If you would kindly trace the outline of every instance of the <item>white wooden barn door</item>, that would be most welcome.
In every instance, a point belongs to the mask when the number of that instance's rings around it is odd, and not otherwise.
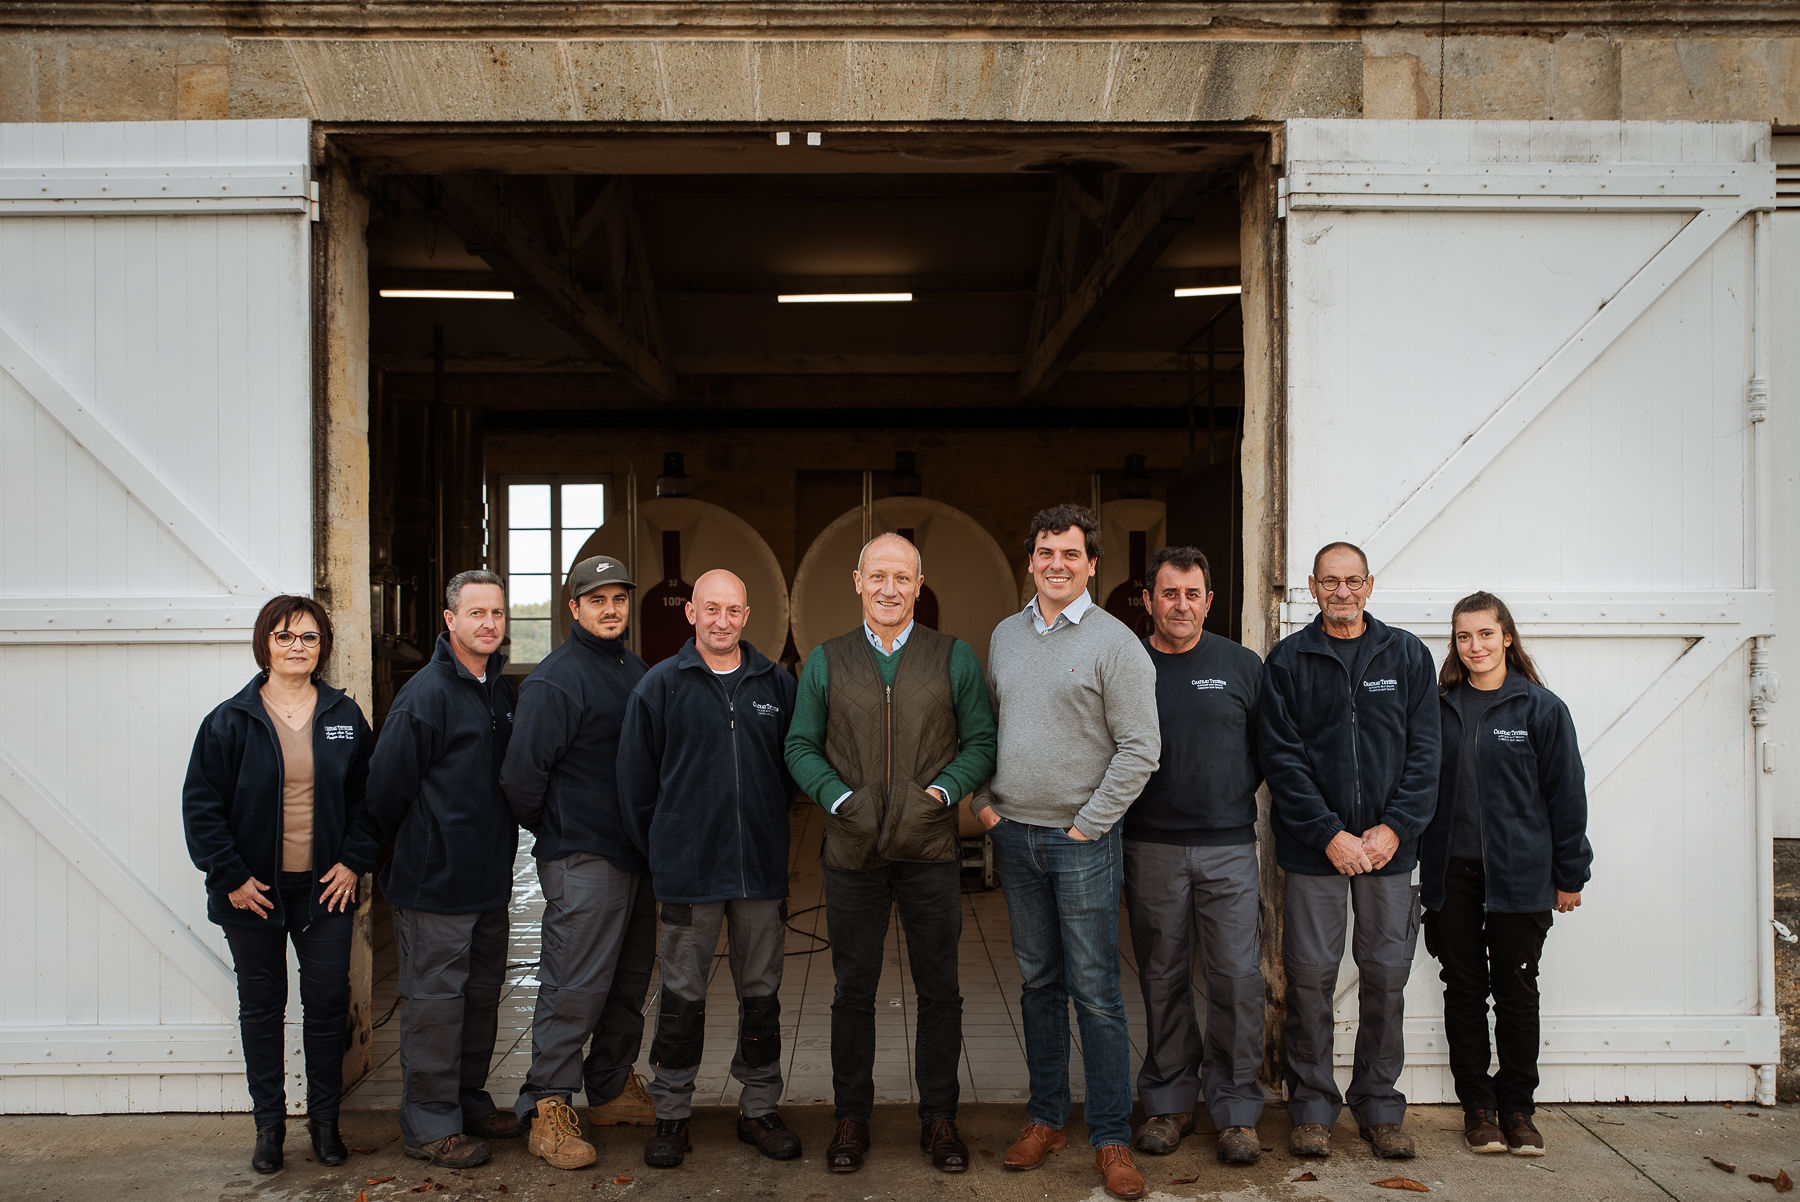
[[[307,123],[301,121],[0,125],[0,713],[0,939],[0,1112],[246,1109],[230,962],[182,840],[179,793],[198,720],[255,672],[247,638],[259,604],[276,591],[310,591],[313,567]]]
[[[1506,598],[1551,688],[1570,703],[1585,750],[1596,864],[1582,907],[1551,930],[1543,966],[1543,1100],[1740,1099],[1759,1091],[1758,1069],[1778,1061],[1767,916],[1770,849],[1766,808],[1758,819],[1751,657],[1772,627],[1766,534],[1759,548],[1758,428],[1766,408],[1766,224],[1775,193],[1767,127],[1737,124],[1300,121],[1286,127],[1287,632],[1315,616],[1305,583],[1314,549],[1342,537],[1367,549],[1377,583],[1369,611],[1422,636],[1441,660],[1454,599],[1480,587]],[[1438,965],[1420,949],[1408,995],[1406,1093],[1418,1102],[1454,1101],[1444,1050]],[[1339,1064],[1349,1065],[1356,980],[1346,964],[1340,1003]]]

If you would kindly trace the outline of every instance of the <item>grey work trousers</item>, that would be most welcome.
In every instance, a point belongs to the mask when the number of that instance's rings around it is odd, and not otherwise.
[[[538,991],[532,1031],[532,1062],[514,1110],[523,1122],[542,1098],[560,1097],[567,1103],[583,1086],[583,1048],[605,1006],[627,930],[637,879],[595,853],[576,853],[537,864],[544,897]]]
[[[1283,958],[1288,980],[1284,1050],[1291,1122],[1331,1125],[1346,1101],[1360,1127],[1403,1122],[1407,1100],[1394,1086],[1404,1066],[1403,995],[1414,956],[1420,913],[1417,890],[1407,875],[1311,875],[1287,872]],[[1340,1095],[1333,1074],[1334,998],[1350,906],[1354,906],[1355,926],[1351,952],[1359,975],[1359,1014],[1351,1083],[1347,1095]]]
[[[1260,903],[1256,845],[1191,846],[1126,839],[1124,889],[1139,983],[1145,1006],[1146,1052],[1136,1083],[1145,1115],[1189,1114],[1202,1094],[1215,1128],[1256,1125],[1265,1103],[1260,1076],[1263,1054],[1264,984],[1260,966]],[[1191,978],[1197,949],[1206,985],[1204,1040],[1196,1015]]]
[[[660,943],[661,998],[651,1056],[655,1074],[648,1087],[659,1120],[688,1119],[703,1046],[706,995],[722,924],[727,928],[728,960],[739,1005],[738,1042],[729,1070],[742,1086],[738,1102],[743,1116],[753,1118],[776,1111],[784,1087],[780,1059],[779,1000],[786,940],[786,899],[734,899],[708,903],[663,903],[660,908],[662,927]]]
[[[465,1130],[465,1122],[493,1113],[497,1109],[485,1086],[496,1041],[498,1007],[505,974],[509,920],[505,908],[469,914],[439,914],[394,907],[394,917],[401,1016],[400,1047],[402,1082],[400,1121],[405,1145],[415,1148]]]

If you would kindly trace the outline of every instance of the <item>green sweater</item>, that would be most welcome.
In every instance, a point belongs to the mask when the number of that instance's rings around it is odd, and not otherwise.
[[[973,791],[990,777],[995,763],[996,727],[984,678],[974,651],[965,641],[957,639],[950,657],[951,688],[961,746],[958,753],[930,785],[941,789],[953,804]],[[799,681],[798,693],[787,742],[787,764],[800,789],[828,810],[848,789],[824,755],[829,699],[829,671],[826,656],[816,648],[807,659]],[[907,646],[903,645],[890,655],[872,647],[883,684],[892,684]]]

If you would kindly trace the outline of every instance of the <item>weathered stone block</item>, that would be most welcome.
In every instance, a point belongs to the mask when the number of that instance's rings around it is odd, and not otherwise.
[[[1105,121],[1119,44],[1107,42],[1042,42],[1025,44],[1018,96],[1013,118],[1028,121]]]
[[[1014,42],[958,41],[938,44],[926,110],[939,120],[1016,120],[1027,64],[1027,50],[1023,44]]]
[[[867,119],[845,103],[852,99],[849,89],[849,56],[846,43],[823,41],[759,41],[751,45],[755,111],[760,120],[818,121]]]
[[[26,122],[44,119],[39,108],[37,73],[37,38],[29,36],[0,39],[0,122]]]
[[[665,97],[663,102],[666,119],[680,121],[749,121],[757,118],[754,63],[749,42],[721,40],[686,40],[661,43],[656,68]]]
[[[1744,120],[1792,122],[1800,108],[1800,65],[1793,39],[1655,39],[1622,43],[1620,58],[1620,117],[1630,120]]]
[[[929,111],[933,77],[939,65],[939,46],[931,42],[861,41],[848,44],[846,89],[848,106],[858,119],[890,121],[917,120]]]
[[[577,119],[591,121],[668,120],[662,68],[656,43],[635,41],[575,41],[565,45],[573,81]]]
[[[339,121],[376,120],[420,120],[422,108],[400,92],[383,42],[296,39],[288,42],[317,119]]]
[[[476,43],[445,40],[387,41],[384,56],[392,76],[392,93],[400,98],[401,109],[392,113],[389,119],[428,121],[475,121],[495,119],[495,99],[485,67],[489,64]]]
[[[1377,50],[1377,38],[1364,38],[1362,116],[1373,119],[1424,119],[1430,116],[1435,106],[1435,90],[1427,94],[1425,69],[1417,54],[1394,48]]]
[[[1520,36],[1469,36],[1451,39],[1445,47],[1443,63],[1442,117],[1453,119],[1498,120],[1545,119],[1553,115],[1550,98],[1551,45],[1543,38]]]
[[[229,116],[242,119],[316,116],[290,42],[284,39],[234,39],[230,46],[229,73]]]
[[[576,103],[562,44],[542,41],[494,41],[474,44],[474,56],[485,81],[489,119],[507,121],[568,121],[576,116]]]
[[[1301,44],[1294,62],[1291,82],[1285,96],[1272,97],[1264,119],[1355,117],[1362,114],[1364,105],[1363,56],[1356,42],[1320,43]]]
[[[1551,103],[1553,118],[1560,120],[1616,120],[1620,113],[1620,58],[1618,44],[1604,35],[1571,33],[1553,42],[1551,58]]]
[[[226,65],[203,64],[191,64],[176,67],[176,116],[182,120],[200,120],[223,119],[229,115],[229,69]]]
[[[164,120],[180,117],[178,71],[196,66],[225,64],[227,53],[224,41],[202,35],[115,34],[65,35],[56,43],[45,46],[38,62],[39,119],[54,121]]]

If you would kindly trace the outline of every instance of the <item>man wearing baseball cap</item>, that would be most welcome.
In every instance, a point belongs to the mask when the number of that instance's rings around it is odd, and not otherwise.
[[[622,827],[614,769],[626,700],[647,669],[643,660],[624,645],[633,581],[619,560],[595,555],[573,566],[566,583],[573,624],[569,637],[537,666],[521,687],[512,740],[501,771],[501,784],[516,821],[533,834],[544,905],[531,1067],[515,1108],[520,1119],[531,1124],[528,1149],[554,1167],[574,1170],[595,1163],[597,1156],[569,1102],[584,1083],[583,1047],[606,1007],[630,928],[634,900],[648,865]]]

